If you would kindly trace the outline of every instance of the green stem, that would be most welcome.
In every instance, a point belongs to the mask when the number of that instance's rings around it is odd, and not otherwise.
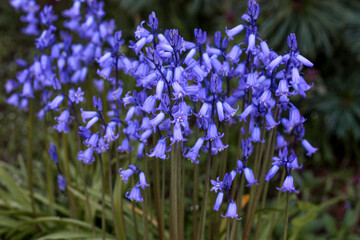
[[[176,145],[176,149],[177,169],[177,191],[178,189],[177,196],[177,206],[178,226],[178,239],[183,239],[184,228],[183,227],[183,216],[184,218],[183,209],[183,186],[182,188],[183,182],[183,164],[180,153],[179,148],[179,142],[177,142]]]
[[[272,234],[275,224],[277,220],[278,214],[276,211],[274,214],[273,212],[270,222],[270,227],[268,235],[268,239],[271,239]],[[275,209],[277,209],[280,203],[282,191],[278,191],[277,198],[276,202]],[[286,173],[286,172],[285,168],[282,173],[281,179],[280,182],[280,186],[278,187],[281,187],[281,183],[284,181]]]
[[[290,196],[289,192],[286,192],[286,204],[285,217],[285,221],[284,232],[283,239],[286,240],[287,240],[287,234],[288,226],[289,210],[289,194]]]
[[[250,208],[250,210],[245,226],[243,239],[246,240],[248,239],[251,229],[254,218],[254,216],[258,202],[260,198],[260,195],[262,190],[264,179],[265,178],[261,177],[259,180],[259,186],[257,186],[254,198]],[[264,165],[261,169],[260,174],[260,176],[263,176],[265,173],[266,168],[268,161],[270,161],[271,156],[273,152],[273,145],[271,141],[273,140],[273,136],[276,132],[276,129],[272,129],[270,132],[269,137],[270,142],[267,144],[265,153],[264,158]]]
[[[33,140],[34,114],[34,105],[33,100],[34,99],[30,98],[29,105],[29,119],[28,148],[28,179],[29,183],[30,197],[32,212],[33,218],[36,218],[36,213],[35,204],[34,193],[33,172]],[[36,226],[37,230],[39,230],[37,224]]]
[[[226,240],[230,240],[230,218],[227,218],[227,223],[226,236]]]
[[[52,161],[49,155],[46,151],[46,174],[47,196],[48,194],[49,206],[50,214],[53,215],[55,214],[54,205],[54,190],[53,174],[51,167],[51,163]],[[48,125],[47,124],[46,117],[45,119],[44,134],[46,138],[46,147],[44,148],[48,149],[49,147],[49,142],[47,130]]]
[[[177,183],[178,179],[177,174],[177,152],[176,154],[177,147],[175,150],[175,146],[174,143],[171,147],[171,167],[170,186],[171,184],[170,193],[170,233],[171,239],[175,239],[174,240],[178,239],[178,198],[177,196],[178,192],[177,187],[178,187]]]
[[[136,240],[139,240],[139,235],[137,223],[136,214],[135,210],[136,206],[135,201],[132,201],[132,211],[134,227],[135,234]],[[128,161],[130,165],[131,163],[131,152],[128,152]],[[132,178],[131,181],[131,185],[134,186],[134,178]]]
[[[159,163],[159,159],[157,158],[155,159],[154,160],[154,175],[153,173],[154,186],[153,191],[155,204],[155,208],[158,225],[157,224],[158,230],[158,238],[159,240],[163,240],[164,238],[164,231],[163,220],[164,218],[163,207],[161,199],[160,178]]]
[[[111,209],[113,224],[115,230],[116,240],[120,240],[119,229],[117,228],[122,227],[118,225],[115,212],[114,203],[113,189],[112,178],[111,161],[111,157],[109,152],[108,155],[108,165],[109,185],[109,189],[111,204]]]
[[[105,206],[105,185],[104,170],[102,158],[101,154],[98,154],[99,158],[100,169],[101,173],[102,193],[102,239],[105,240]]]
[[[72,181],[70,171],[70,163],[68,149],[69,151],[68,147],[69,147],[67,138],[66,134],[62,134],[63,145],[64,153],[64,167],[63,167],[66,180],[66,184],[67,186],[71,186],[72,185]],[[74,198],[72,193],[67,187],[67,193],[69,200],[69,206],[71,213],[71,217],[73,218],[77,218],[76,206]]]
[[[264,209],[266,201],[268,189],[269,187],[269,182],[266,182],[265,185],[265,187],[263,191],[261,203],[261,209]],[[254,239],[257,239],[260,229],[262,218],[262,212],[260,212],[258,216],[258,219],[256,228],[255,235]],[[272,149],[275,148],[276,140],[276,134],[274,134],[273,137],[272,141],[272,145],[271,147]],[[268,170],[271,165],[271,162],[268,162],[267,166],[266,167]]]
[[[194,178],[193,185],[194,183],[193,194],[193,202],[192,207],[193,205],[192,214],[192,218],[193,240],[196,240],[197,236],[197,231],[196,233],[195,229],[198,229],[198,197],[199,173],[199,168],[197,163],[194,167]]]
[[[145,240],[148,240],[149,238],[149,234],[148,217],[147,205],[149,204],[148,191],[145,187],[145,190],[143,191],[144,195],[143,210],[143,227],[144,235],[143,235]],[[149,176],[148,172],[148,160],[146,156],[144,163],[144,172],[146,176]]]
[[[235,199],[236,197],[236,203],[238,207],[238,214],[240,217],[242,210],[242,200],[243,194],[245,187],[245,178],[243,172],[240,176],[240,183],[241,184],[237,185],[237,189]],[[231,239],[235,240],[236,238],[237,240],[237,233],[239,229],[241,226],[241,222],[239,221],[234,221],[232,225],[231,234]]]
[[[84,185],[84,191],[86,204],[87,214],[88,214],[91,226],[94,237],[96,237],[96,234],[95,227],[91,211],[90,200],[89,202],[89,197],[87,189],[86,177],[85,176],[84,167],[82,163],[80,163],[80,167],[82,180]]]
[[[212,143],[210,140],[209,144],[209,148],[207,165],[205,181],[204,188],[204,197],[202,202],[202,206],[200,216],[199,228],[198,235],[198,240],[203,240],[204,238],[205,226],[207,209],[207,205],[209,190],[209,186],[211,170],[212,155],[211,152],[212,147]]]

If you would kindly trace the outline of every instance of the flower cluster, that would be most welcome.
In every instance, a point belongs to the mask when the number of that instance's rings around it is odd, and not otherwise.
[[[136,149],[137,162],[124,171],[121,167],[119,172],[125,184],[133,174],[139,175],[139,181],[125,196],[131,200],[142,202],[141,190],[148,186],[145,174],[139,167],[145,154],[150,158],[168,159],[170,149],[181,152],[182,156],[199,165],[201,153],[215,156],[233,144],[223,144],[224,127],[240,128],[242,157],[233,161],[233,169],[220,180],[211,180],[212,191],[219,192],[213,209],[219,211],[221,204],[226,200],[229,208],[223,216],[238,219],[237,206],[230,192],[237,175],[244,175],[249,187],[259,184],[259,172],[254,165],[254,145],[260,149],[276,140],[274,148],[279,150],[278,157],[273,157],[272,167],[265,177],[266,182],[275,176],[281,165],[286,170],[286,178],[280,191],[296,192],[290,171],[300,168],[294,148],[300,142],[310,156],[317,151],[304,137],[305,133],[304,123],[305,119],[291,100],[295,94],[306,98],[306,92],[312,88],[302,77],[302,68],[314,66],[298,50],[295,34],[290,34],[287,40],[289,50],[284,56],[271,50],[265,40],[261,39],[256,24],[260,11],[259,5],[253,0],[249,0],[246,14],[242,16],[243,23],[225,31],[225,35],[217,30],[212,41],[202,29],[194,29],[194,42],[185,40],[176,29],[160,30],[156,14],[152,11],[147,21],[142,21],[135,31],[135,42],[130,41],[128,51],[133,51],[134,58],[127,57],[122,32],[116,30],[114,20],[105,20],[104,3],[96,0],[81,1],[75,0],[71,8],[61,13],[66,19],[62,31],[55,26],[57,18],[51,6],[46,6],[42,9],[32,0],[11,0],[11,5],[27,14],[22,20],[29,24],[24,32],[38,36],[34,41],[39,52],[31,65],[22,60],[17,61],[24,69],[18,73],[17,79],[6,81],[6,92],[11,95],[6,102],[26,110],[30,98],[40,94],[42,107],[37,117],[43,118],[48,111],[62,111],[54,119],[57,123],[54,127],[57,131],[67,133],[71,130],[73,121],[86,149],[78,152],[77,159],[88,165],[95,161],[94,153],[100,155],[109,150],[112,142],[119,153],[128,153]],[[88,87],[91,83],[98,92],[109,89],[103,99],[93,96],[93,110],[80,110],[84,126],[80,126],[77,114],[78,105],[85,101],[85,80]],[[136,89],[123,94],[123,83],[118,75],[120,71],[135,79]],[[90,79],[88,72],[93,70],[97,66],[97,74],[101,79]],[[60,189],[65,189],[65,179],[59,175]],[[56,163],[59,161],[52,146],[50,154]],[[199,134],[196,140],[191,136],[195,129]],[[41,34],[38,25],[44,26]],[[244,41],[238,41],[242,33]],[[79,42],[73,41],[80,38]]]

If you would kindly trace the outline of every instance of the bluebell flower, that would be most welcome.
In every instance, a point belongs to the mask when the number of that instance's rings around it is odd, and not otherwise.
[[[165,117],[165,114],[162,112],[161,112],[155,116],[156,117],[150,120],[150,124],[154,127],[155,127],[160,124],[161,120],[162,122]]]
[[[278,125],[279,123],[280,122],[276,122],[273,117],[271,113],[272,112],[268,112],[268,114],[267,112],[265,116],[266,124],[266,129],[268,130],[272,129]]]
[[[153,131],[152,129],[148,129],[140,135],[140,139],[138,139],[142,142],[146,142],[149,137],[150,137],[153,132]]]
[[[104,138],[108,143],[115,141],[119,136],[119,134],[115,135],[115,129],[114,129],[116,125],[116,123],[114,122],[109,122],[111,123],[107,124],[105,133]]]
[[[302,142],[303,147],[306,149],[307,153],[306,155],[310,157],[313,154],[319,149],[314,147],[305,139],[303,139]]]
[[[291,162],[288,165],[289,168],[296,169],[301,169],[303,165],[301,165],[303,164],[299,165],[297,156],[293,153],[290,157],[291,158]]]
[[[144,146],[145,146],[143,142],[140,142],[138,145],[137,151],[137,155],[135,156],[139,159],[142,159],[144,156],[144,152],[143,154],[144,150]]]
[[[100,112],[102,111],[103,107],[101,99],[102,98],[98,98],[98,100],[94,95],[93,98],[93,105],[96,110]]]
[[[232,62],[238,62],[239,60],[239,58],[242,52],[239,46],[238,45],[234,45],[230,52],[226,55],[226,58]]]
[[[207,135],[205,137],[206,140],[208,140],[212,141],[219,136],[221,135],[217,132],[217,128],[215,124],[213,123],[211,123],[208,128],[207,133]]]
[[[283,57],[281,56],[277,56],[276,58],[272,60],[266,68],[269,73],[272,73],[275,68],[283,61]]]
[[[26,81],[23,86],[22,93],[21,95],[24,97],[29,98],[34,98],[33,89],[32,85],[31,85],[30,81]]]
[[[131,193],[127,192],[125,196],[130,200],[133,201],[139,202],[143,202],[143,198],[142,198],[139,186],[136,185],[133,189],[132,187]]]
[[[246,121],[246,119],[249,115],[253,113],[254,109],[254,107],[251,103],[250,105],[248,105],[242,113],[238,116],[240,121]]]
[[[124,183],[128,183],[128,181],[129,177],[133,175],[135,173],[136,167],[133,165],[129,165],[129,168],[125,170],[124,171],[121,167],[119,170],[119,173],[121,177],[124,182]]]
[[[222,181],[219,180],[219,177],[217,177],[216,181],[214,180],[210,180],[210,181],[213,186],[210,191],[215,191],[217,193],[218,190],[222,191]]]
[[[313,63],[309,61],[309,60],[302,56],[303,55],[298,54],[296,57],[296,59],[302,63],[304,65],[308,67],[313,67]]]
[[[176,142],[188,141],[187,140],[187,139],[183,137],[182,131],[181,129],[181,125],[177,122],[174,126],[173,132],[173,136],[170,139],[172,143],[171,144],[171,145],[175,143]]]
[[[144,191],[145,187],[151,186],[150,185],[146,183],[146,180],[144,172],[140,172],[139,175],[139,185]]]
[[[55,43],[56,39],[56,38],[53,32],[56,30],[56,27],[55,27],[51,25],[49,28],[49,29],[43,31],[40,37],[36,39],[36,46],[39,50],[43,50],[49,47]]]
[[[216,200],[213,210],[218,211],[219,211],[219,209],[223,201],[224,192],[223,194],[223,192],[219,192],[217,197]]]
[[[99,134],[97,133],[93,134],[92,133],[91,137],[85,140],[84,143],[86,145],[89,147],[96,148],[98,143],[99,138]]]
[[[84,100],[84,93],[81,89],[81,87],[78,87],[77,92],[76,90],[76,93],[74,89],[70,89],[69,92],[69,99],[73,102],[77,104],[79,104],[79,102],[83,102]]]
[[[288,144],[283,135],[279,134],[277,136],[275,149],[283,148],[284,147],[288,145]]]
[[[97,145],[95,149],[98,155],[99,154],[106,152],[109,148],[109,144],[105,142],[104,138],[102,137],[100,137],[98,141]]]
[[[52,160],[57,164],[58,164],[58,159],[57,150],[56,146],[52,143],[50,141],[49,148],[49,154]]]
[[[237,111],[239,108],[239,106],[235,109],[230,106],[230,104],[225,101],[225,102],[222,103],[223,107],[224,111],[225,109],[225,115],[226,113],[227,117],[233,117],[235,116]]]
[[[57,96],[48,104],[48,108],[52,110],[58,110],[58,108],[64,99],[64,96],[63,95],[59,95]]]
[[[70,131],[69,124],[71,121],[70,117],[70,113],[69,110],[66,109],[61,113],[59,117],[55,117],[55,120],[58,121],[58,124],[54,126],[54,130],[55,129],[59,132],[69,133],[68,132]]]
[[[246,186],[250,186],[254,184],[259,185],[257,181],[254,176],[253,172],[250,168],[246,167],[244,169],[244,174],[246,179],[248,183]]]
[[[227,29],[227,26],[225,32],[229,38],[229,40],[232,40],[234,36],[241,32],[244,28],[245,27],[241,24],[231,29]]]
[[[124,121],[127,122],[131,120],[135,113],[136,109],[136,108],[135,106],[131,106],[128,111],[125,117]]]
[[[221,214],[222,217],[225,217],[234,218],[238,220],[241,220],[241,218],[238,218],[237,209],[236,203],[235,203],[232,201],[231,201],[228,206],[228,208],[226,214],[224,215]]]
[[[220,152],[222,151],[230,145],[224,145],[221,140],[220,136],[216,138],[215,138],[213,142],[212,148],[213,154],[217,154],[215,153]]]
[[[93,155],[93,149],[94,148],[90,147],[85,150],[86,151],[81,151],[78,153],[77,160],[81,161],[85,164],[90,164],[94,162],[95,161],[95,157]]]
[[[261,139],[261,132],[260,128],[256,126],[257,127],[253,127],[251,135],[251,141],[256,142],[260,142],[262,143],[266,141],[263,139]]]
[[[251,33],[248,38],[248,46],[246,52],[247,54],[250,50],[252,53],[255,49],[255,44],[256,38],[255,34]]]
[[[241,145],[242,147],[243,152],[243,156],[244,160],[248,159],[251,154],[252,154],[253,150],[253,145],[251,143],[250,139],[242,139]]]
[[[300,192],[296,190],[294,186],[293,177],[291,175],[287,175],[289,176],[286,176],[285,181],[284,179],[283,186],[280,188],[276,188],[279,190],[283,192],[287,192],[291,193],[293,192],[298,193]]]
[[[165,153],[168,150],[166,146],[166,139],[164,138],[160,139],[159,138],[158,142],[154,148],[150,150],[150,154],[147,153],[148,156],[150,157],[154,157],[163,159],[163,160],[168,158]]]
[[[62,192],[64,192],[66,187],[66,180],[63,175],[59,174],[57,177],[57,180],[59,188]]]
[[[90,130],[88,128],[81,126],[80,125],[79,130],[78,134],[83,138],[86,139],[90,138],[92,134]]]
[[[153,112],[155,110],[156,98],[154,96],[150,95],[150,96],[146,98],[145,102],[143,103],[142,110],[148,113]]]
[[[272,178],[273,178],[275,174],[276,174],[279,169],[279,166],[277,165],[273,165],[271,169],[269,171],[265,177],[265,180],[268,181]]]
[[[120,152],[129,152],[133,151],[133,146],[131,146],[129,141],[128,137],[125,137],[122,142],[120,146],[118,146],[117,151]]]
[[[193,162],[197,164],[199,163],[198,157],[200,156],[199,153],[199,151],[203,144],[204,143],[204,139],[203,138],[199,138],[196,142],[194,146],[185,154],[185,150],[183,156],[186,158],[190,159]]]
[[[225,117],[224,116],[224,112],[223,105],[221,101],[218,101],[216,104],[218,119],[219,117],[219,121],[223,121]]]

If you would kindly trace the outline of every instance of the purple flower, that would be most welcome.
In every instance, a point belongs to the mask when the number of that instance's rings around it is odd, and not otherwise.
[[[303,141],[302,139],[302,144],[305,149],[306,149],[307,153],[306,155],[310,157],[313,154],[319,149],[314,147],[305,139]]]
[[[207,133],[207,135],[205,137],[206,140],[208,140],[212,141],[220,135],[217,131],[217,128],[215,124],[213,123],[211,123],[208,128]]]
[[[93,149],[94,148],[90,147],[84,151],[81,151],[78,153],[77,160],[81,161],[85,164],[90,164],[94,162],[95,161],[95,157],[93,155]]]
[[[55,117],[55,120],[58,121],[58,124],[54,126],[54,130],[55,129],[59,132],[69,133],[68,132],[70,131],[69,124],[72,121],[68,118],[70,117],[70,114],[69,110],[64,110],[60,115],[59,117]]]
[[[64,96],[63,95],[59,95],[57,96],[48,104],[48,108],[52,110],[57,110],[60,105],[64,99]]]
[[[58,159],[57,150],[56,146],[52,143],[50,141],[49,148],[49,154],[52,160],[57,164],[58,164]]]
[[[203,138],[199,138],[196,142],[194,146],[185,154],[185,151],[184,153],[184,157],[189,159],[193,162],[197,164],[199,163],[198,157],[200,156],[199,153],[199,151],[202,146],[204,142],[204,140]]]
[[[134,173],[135,172],[134,169],[136,169],[134,165],[130,165],[129,168],[130,169],[122,170],[122,168],[119,169],[119,173],[121,177],[125,184],[126,183],[127,183],[130,176],[132,176]]]
[[[140,181],[139,185],[144,191],[145,187],[151,186],[150,185],[146,183],[146,181],[145,174],[142,172],[140,172],[139,175],[139,180],[140,178],[139,183]]]
[[[273,177],[277,172],[279,168],[279,166],[277,165],[273,165],[271,169],[269,171],[265,177],[265,180],[268,181],[272,178],[273,178]]]
[[[229,40],[232,40],[234,36],[241,32],[244,28],[245,27],[241,24],[231,29],[227,29],[227,26],[225,32],[229,38]]]
[[[79,104],[79,102],[83,102],[84,100],[84,93],[81,89],[81,87],[78,87],[77,92],[76,90],[76,93],[74,89],[70,89],[69,92],[69,98],[71,101],[77,103],[75,104]]]
[[[59,188],[62,192],[64,192],[66,187],[66,180],[63,175],[59,174],[57,177],[57,180]]]
[[[213,210],[218,211],[219,211],[219,209],[223,201],[224,192],[223,194],[223,192],[219,192],[218,196],[217,196],[215,204]]]
[[[283,183],[283,186],[280,188],[276,188],[279,190],[283,192],[287,192],[292,193],[292,192],[299,193],[299,191],[297,191],[294,187],[293,177],[290,175],[288,175],[285,179]]]
[[[232,201],[231,201],[228,206],[227,212],[226,212],[225,216],[221,214],[222,217],[225,217],[234,218],[238,220],[241,220],[241,218],[238,218],[237,209],[236,203],[235,203]]]
[[[130,200],[133,201],[139,202],[143,202],[143,198],[142,198],[139,186],[136,185],[131,191],[130,194],[128,191],[125,196]]]
[[[166,144],[166,140],[167,139],[163,138],[161,139],[160,139],[155,147],[155,148],[150,150],[150,154],[146,154],[150,157],[154,157],[163,159],[163,160],[168,158],[165,153],[167,150]]]
[[[258,185],[257,181],[254,176],[253,172],[250,168],[246,167],[245,166],[244,171],[245,177],[248,182],[249,183],[245,186],[250,186],[254,184]]]

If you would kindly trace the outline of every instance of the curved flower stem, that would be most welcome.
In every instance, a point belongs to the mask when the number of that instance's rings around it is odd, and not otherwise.
[[[285,217],[285,221],[284,232],[283,239],[286,240],[287,238],[288,223],[289,213],[289,194],[290,196],[289,192],[286,192],[286,204]]]
[[[104,170],[103,163],[101,154],[98,154],[99,158],[100,169],[101,173],[102,191],[102,239],[105,240],[105,206],[105,187]]]

